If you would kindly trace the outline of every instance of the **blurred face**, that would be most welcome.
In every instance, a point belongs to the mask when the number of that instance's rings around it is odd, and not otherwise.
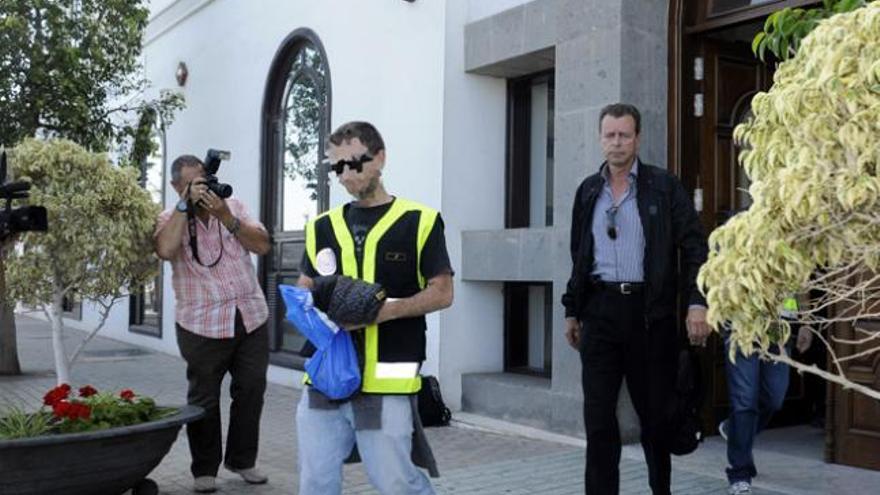
[[[600,140],[605,160],[613,167],[627,167],[632,164],[638,152],[639,144],[639,136],[636,132],[634,117],[627,115],[618,118],[607,114],[601,121],[600,132]]]
[[[204,177],[205,173],[204,168],[200,165],[196,166],[183,166],[180,171],[180,177],[179,181],[172,181],[171,183],[180,196],[184,191],[191,182],[198,178]]]
[[[385,151],[381,150],[373,156],[358,138],[354,138],[348,142],[344,142],[339,145],[329,144],[327,153],[331,166],[336,166],[330,173],[336,173],[339,181],[353,197],[360,200],[372,197],[380,185],[380,179],[385,158]],[[352,162],[360,162],[359,166]],[[360,171],[356,170],[360,166]]]

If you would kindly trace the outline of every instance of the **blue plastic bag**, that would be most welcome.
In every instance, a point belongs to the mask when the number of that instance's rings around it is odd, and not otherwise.
[[[339,327],[322,312],[314,307],[311,291],[304,288],[285,285],[279,285],[279,290],[287,308],[286,317],[318,350],[327,348],[335,334],[339,332]]]
[[[285,285],[278,286],[287,308],[286,318],[318,349],[315,353],[305,364],[305,369],[309,376],[312,386],[331,399],[338,400],[348,398],[360,389],[361,383],[360,366],[350,333],[342,330],[322,312],[314,307],[311,292],[307,289]]]
[[[336,334],[327,348],[318,350],[305,364],[305,368],[314,387],[330,399],[339,400],[348,398],[358,391],[361,385],[361,376],[356,352],[349,332],[343,331]]]

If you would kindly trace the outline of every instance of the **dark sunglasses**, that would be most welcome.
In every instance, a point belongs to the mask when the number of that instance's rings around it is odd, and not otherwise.
[[[337,176],[342,175],[346,166],[350,169],[358,173],[361,173],[363,169],[363,164],[373,160],[372,156],[365,154],[357,158],[350,160],[340,160],[335,163],[330,164],[330,169],[335,172]]]
[[[618,236],[616,222],[616,217],[619,207],[617,206],[611,206],[606,212],[606,232],[608,236],[611,240],[616,240],[617,236]]]

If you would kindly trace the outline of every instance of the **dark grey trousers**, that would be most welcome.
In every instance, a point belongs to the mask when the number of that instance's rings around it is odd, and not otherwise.
[[[268,334],[266,323],[248,335],[245,330],[240,314],[236,312],[234,339],[214,339],[198,336],[176,324],[178,347],[187,364],[186,374],[188,382],[187,403],[204,407],[206,414],[204,418],[187,425],[187,433],[192,459],[191,471],[194,476],[216,476],[222,458],[227,466],[237,469],[251,468],[255,465],[258,450],[260,417],[263,405],[269,354]],[[230,394],[232,399],[230,411],[225,458],[222,454],[220,399],[221,382],[228,371],[231,376]]]

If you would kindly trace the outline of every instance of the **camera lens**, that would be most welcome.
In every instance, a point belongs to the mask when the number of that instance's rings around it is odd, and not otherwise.
[[[211,188],[217,196],[224,199],[229,198],[233,193],[233,189],[231,185],[222,183],[213,184]]]

